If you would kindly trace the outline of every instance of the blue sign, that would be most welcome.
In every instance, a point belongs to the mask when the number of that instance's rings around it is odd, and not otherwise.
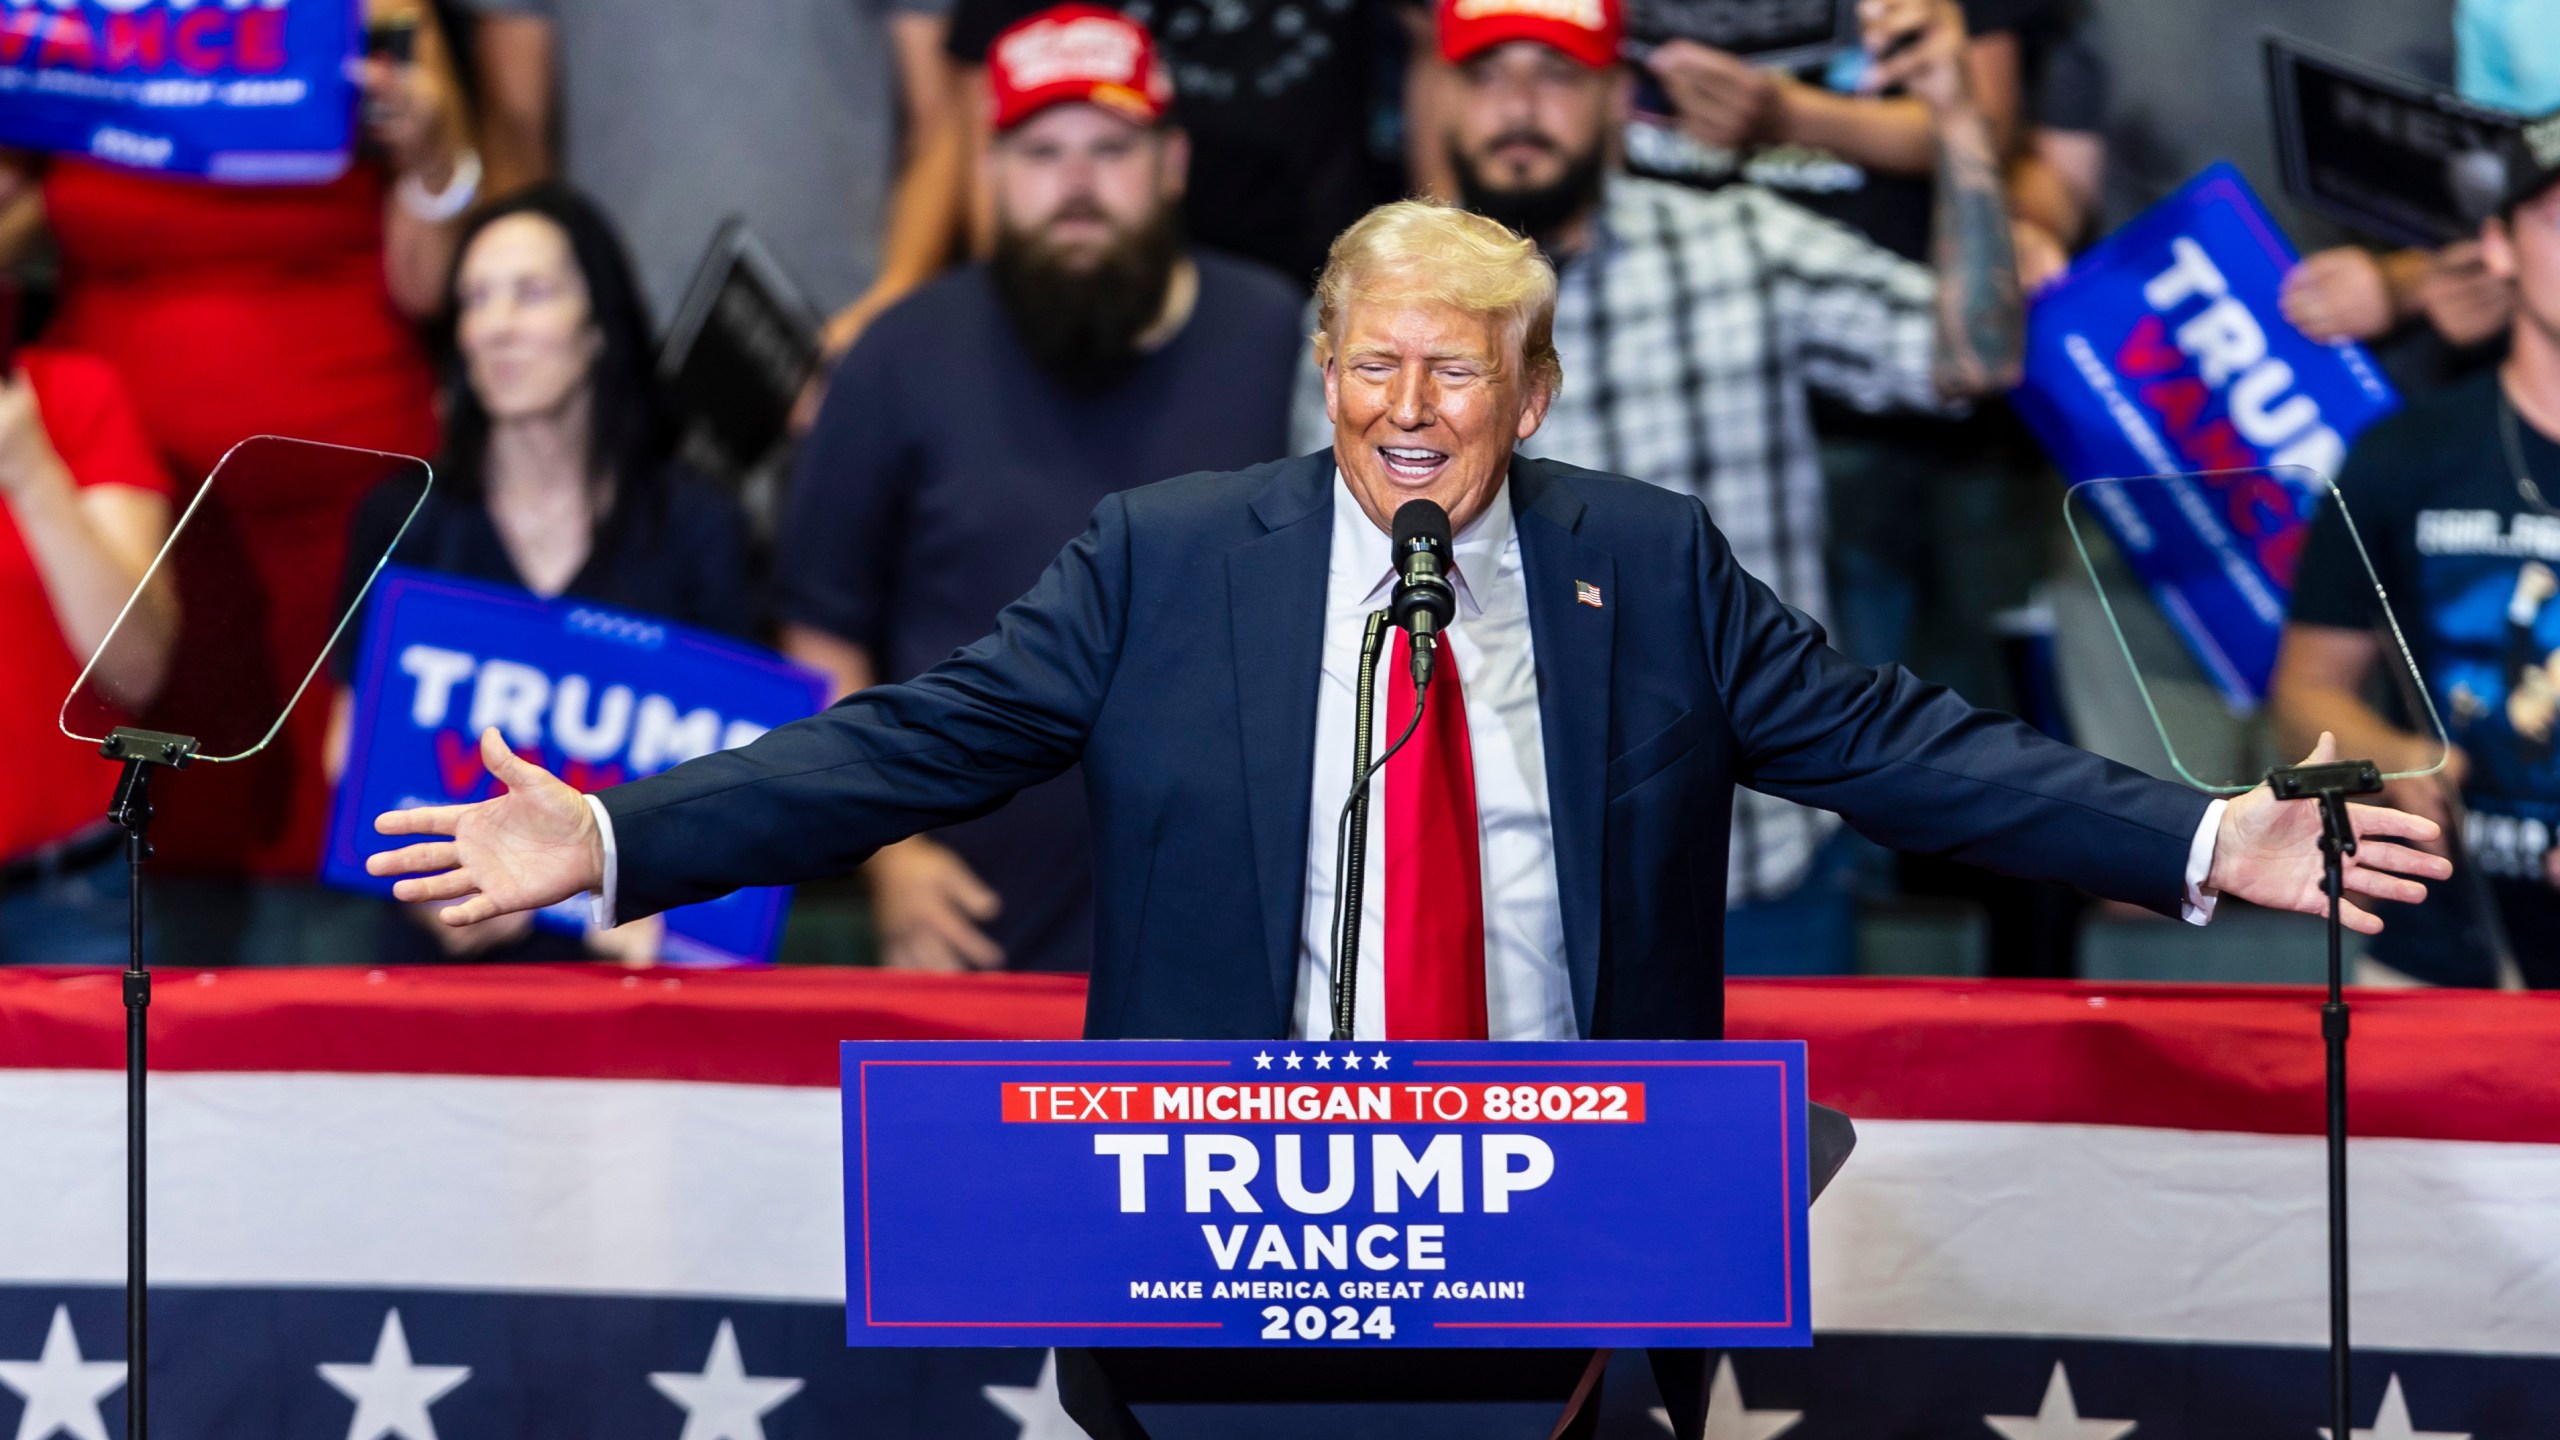
[[[2070,481],[2160,475],[2176,481],[2090,488],[2082,494],[2229,704],[2245,711],[2260,702],[2273,664],[2294,568],[2311,511],[2361,430],[2398,407],[2397,397],[2359,345],[2314,343],[2282,317],[2277,296],[2296,254],[2236,170],[2217,163],[2088,252],[2030,308],[2025,377],[2011,401]]]
[[[499,790],[479,758],[477,736],[494,725],[516,751],[584,792],[638,779],[700,755],[748,743],[769,729],[816,712],[825,701],[823,679],[759,650],[661,621],[571,600],[544,600],[521,591],[385,566],[372,591],[354,689],[354,722],[347,765],[336,795],[322,874],[332,884],[388,896],[391,882],[365,873],[365,857],[401,842],[374,833],[372,817],[390,809],[485,800]],[[667,912],[663,958],[682,963],[750,963],[770,960],[788,891],[762,887]],[[588,923],[584,900],[574,900],[538,913],[536,923],[575,934]]]
[[[1810,1344],[1804,1054],[1801,1042],[856,1042],[843,1045],[849,1343],[859,1346],[1801,1346]]]
[[[0,14],[0,145],[74,154],[129,168],[243,183],[316,183],[340,176],[350,163],[358,89],[351,70],[360,50],[362,0],[45,0],[12,0]]]

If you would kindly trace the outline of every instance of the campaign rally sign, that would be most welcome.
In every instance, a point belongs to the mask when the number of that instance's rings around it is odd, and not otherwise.
[[[479,801],[500,791],[478,756],[478,735],[495,725],[513,749],[585,792],[652,775],[691,758],[748,743],[771,728],[816,712],[825,701],[822,678],[756,649],[672,624],[572,600],[544,600],[521,591],[385,566],[373,589],[355,683],[355,717],[346,769],[337,792],[322,874],[329,883],[388,896],[392,882],[365,873],[366,856],[402,842],[375,834],[372,817],[391,809]],[[770,960],[788,891],[761,887],[667,912],[663,958],[682,963],[750,963]],[[588,912],[582,898],[537,913],[537,924],[573,933],[584,929]]]
[[[849,1343],[858,1346],[1037,1346],[1087,1344],[1245,1347],[1802,1346],[1810,1343],[1804,1049],[1800,1042],[1124,1042],[847,1042],[842,1049]]]
[[[2476,235],[2482,219],[2494,211],[2505,185],[2504,149],[2523,124],[2521,118],[2467,102],[2451,90],[2391,73],[2280,35],[2263,39],[2278,146],[2287,191],[2309,206],[2367,234],[2397,244],[2431,248]]]
[[[350,69],[360,50],[362,0],[12,0],[0,13],[0,145],[74,154],[125,167],[240,183],[312,183],[336,178],[349,164],[358,89]]]
[[[2178,477],[2161,483],[2093,489],[2095,512],[2229,704],[2245,711],[2260,702],[2273,663],[2296,561],[2312,508],[2358,433],[2397,407],[2398,399],[2361,346],[2312,342],[2282,317],[2277,296],[2297,256],[2236,170],[2218,163],[2087,252],[2030,309],[2024,379],[2011,400],[2066,477],[2073,482],[2128,476]]]

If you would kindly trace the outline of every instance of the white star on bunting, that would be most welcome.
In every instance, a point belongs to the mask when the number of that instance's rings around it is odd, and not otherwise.
[[[1283,1056],[1285,1068],[1295,1071],[1301,1067],[1301,1057],[1295,1052],[1289,1052]]]
[[[1065,1412],[1058,1393],[1056,1355],[1054,1349],[1046,1354],[1039,1375],[1030,1386],[983,1385],[983,1397],[1021,1425],[1016,1440],[1088,1440],[1087,1433]]]
[[[1320,1069],[1331,1069],[1335,1057],[1325,1052],[1318,1052],[1313,1057],[1315,1065]]]
[[[1342,1062],[1346,1069],[1358,1069],[1361,1063],[1361,1058],[1355,1051],[1342,1057]]]
[[[804,1379],[754,1377],[747,1375],[731,1321],[722,1318],[702,1372],[652,1372],[648,1378],[653,1387],[688,1413],[680,1440],[765,1440],[760,1419],[803,1388]]]
[[[15,1440],[47,1440],[56,1434],[67,1434],[75,1440],[108,1440],[99,1400],[124,1384],[126,1364],[83,1360],[66,1306],[56,1306],[39,1357],[33,1361],[0,1361],[0,1383],[25,1401]]]
[[[1802,1412],[1789,1410],[1749,1410],[1745,1405],[1730,1355],[1720,1355],[1717,1371],[1710,1385],[1702,1440],[1774,1440],[1801,1423]],[[1654,1407],[1652,1417],[1667,1431],[1674,1428],[1666,1407]]]
[[[2118,1440],[2136,1430],[2136,1422],[2129,1420],[2084,1419],[2079,1415],[2064,1364],[2057,1360],[2039,1410],[2035,1416],[1984,1416],[1985,1423],[2005,1440]]]
[[[396,1436],[403,1440],[438,1440],[428,1412],[430,1405],[469,1379],[471,1369],[461,1366],[426,1366],[414,1365],[398,1310],[388,1310],[370,1364],[324,1363],[315,1368],[323,1379],[357,1404],[346,1440],[379,1440]]]
[[[1257,1070],[1266,1070],[1270,1068],[1273,1057],[1266,1051],[1253,1056]]]
[[[1389,1057],[1386,1052],[1376,1052],[1372,1058],[1372,1067],[1382,1070],[1388,1067]]]
[[[2352,1440],[2472,1440],[2468,1432],[2419,1431],[2415,1429],[2398,1374],[2391,1375],[2372,1429],[2353,1429]],[[2325,1426],[2319,1429],[2323,1437],[2330,1437],[2331,1431]]]

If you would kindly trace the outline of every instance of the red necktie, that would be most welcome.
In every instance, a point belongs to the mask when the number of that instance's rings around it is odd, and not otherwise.
[[[1385,1030],[1389,1039],[1482,1039],[1487,1037],[1484,930],[1477,807],[1464,697],[1454,655],[1442,641],[1423,719],[1413,737],[1385,768],[1384,932]],[[1399,628],[1393,649],[1387,712],[1391,736],[1400,732],[1416,700],[1408,661],[1410,638]]]

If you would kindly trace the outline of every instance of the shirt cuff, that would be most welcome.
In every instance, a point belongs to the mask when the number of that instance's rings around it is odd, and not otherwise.
[[[2205,888],[2205,881],[2209,878],[2221,819],[2230,801],[2218,798],[2210,802],[2191,841],[2185,873],[2185,892],[2181,918],[2190,924],[2205,925],[2212,919],[2220,895]],[[607,830],[608,886],[611,882],[611,840]]]
[[[618,923],[616,919],[618,888],[618,858],[614,828],[609,813],[597,797],[590,794],[583,797],[600,830],[603,859],[601,885],[590,895],[590,922],[599,929],[611,929]]]

